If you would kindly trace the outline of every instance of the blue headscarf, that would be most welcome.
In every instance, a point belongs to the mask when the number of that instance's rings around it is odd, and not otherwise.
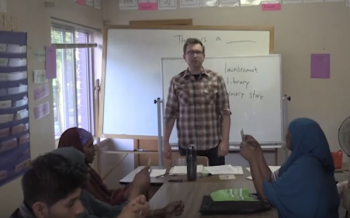
[[[328,142],[324,133],[318,123],[311,119],[307,118],[299,118],[292,121],[289,125],[289,130],[291,134],[290,145],[290,149],[292,152],[290,156],[287,160],[281,167],[279,171],[279,176],[286,172],[291,165],[297,160],[304,155],[308,155],[318,159],[321,164],[325,169],[325,170],[334,173],[334,162],[329,147]]]
[[[338,209],[340,202],[339,195],[336,188],[334,176],[334,164],[327,140],[324,133],[318,123],[313,120],[306,118],[298,118],[291,122],[289,126],[289,130],[291,134],[290,147],[292,153],[285,163],[280,169],[279,174],[279,178],[273,182],[263,181],[263,187],[264,193],[269,201],[278,211],[280,218],[338,218]]]

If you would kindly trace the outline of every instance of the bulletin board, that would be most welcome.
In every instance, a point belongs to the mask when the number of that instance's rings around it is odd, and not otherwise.
[[[0,31],[0,186],[1,186],[24,174],[30,165],[30,150],[28,104],[28,83],[27,60],[27,33],[21,32],[10,32]]]

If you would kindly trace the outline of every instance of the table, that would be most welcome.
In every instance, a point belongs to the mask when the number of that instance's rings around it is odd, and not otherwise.
[[[151,177],[151,181],[150,182],[152,186],[160,186],[167,182],[171,179],[182,179],[184,182],[187,181],[187,175],[168,175],[166,176],[157,178]],[[131,183],[133,180],[135,176],[144,166],[139,166],[118,182],[123,185],[127,185]],[[219,176],[200,176],[198,175],[196,183],[197,182],[214,182],[223,181],[219,179]],[[157,166],[151,166],[150,169],[167,169],[167,172],[169,172],[170,168],[168,168]]]
[[[236,180],[223,180],[214,182],[190,182],[170,183],[168,182],[163,185],[150,200],[149,203],[152,209],[160,208],[165,206],[172,201],[181,200],[185,203],[185,209],[183,214],[178,218],[198,218],[202,217],[209,218],[225,218],[229,217],[242,218],[254,217],[259,218],[278,218],[278,214],[276,209],[272,209],[268,211],[260,213],[247,215],[207,215],[203,216],[198,212],[204,195],[208,195],[212,192],[220,189],[231,188],[246,188],[252,193],[256,192],[252,181],[247,180],[246,177],[251,175],[244,169],[245,175],[236,175]]]

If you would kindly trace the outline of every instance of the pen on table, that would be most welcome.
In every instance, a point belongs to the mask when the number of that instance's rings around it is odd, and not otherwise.
[[[168,173],[164,173],[166,174],[159,175],[154,178],[157,178],[163,177],[170,174]]]
[[[151,165],[151,157],[150,159],[149,157],[147,166],[149,169],[148,170],[150,174],[152,172]]]

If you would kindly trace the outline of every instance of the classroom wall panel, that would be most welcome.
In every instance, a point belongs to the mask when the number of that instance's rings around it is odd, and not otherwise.
[[[224,8],[215,7],[158,11],[119,10],[118,1],[106,0],[106,18],[112,24],[127,24],[131,20],[193,19],[193,25],[274,26],[274,53],[282,55],[282,82],[283,92],[293,97],[289,105],[289,120],[303,116],[312,118],[318,121],[326,133],[332,151],[340,149],[338,142],[338,129],[341,123],[350,113],[350,103],[348,95],[350,88],[349,84],[350,78],[350,45],[349,41],[350,35],[350,7],[345,7],[345,2],[319,3],[283,4],[281,11],[262,11],[260,6]],[[331,64],[331,73],[329,79],[310,79],[311,53],[323,53],[330,54]]]

